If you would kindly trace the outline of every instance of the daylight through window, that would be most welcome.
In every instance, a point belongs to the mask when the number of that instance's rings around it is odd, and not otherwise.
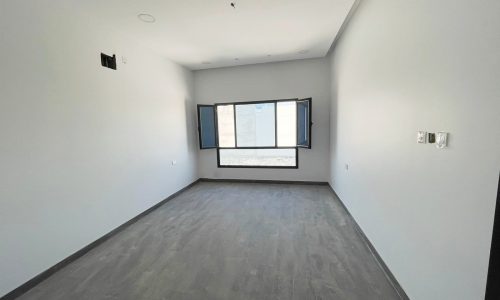
[[[223,167],[290,168],[298,168],[298,147],[310,148],[311,123],[310,118],[311,99],[299,99],[214,104],[213,106],[199,106],[198,111],[200,142],[200,149],[215,148],[213,147],[204,147],[204,141],[207,146],[212,146],[212,138],[215,134],[217,152],[218,166]],[[214,124],[213,131],[208,128],[210,124]]]

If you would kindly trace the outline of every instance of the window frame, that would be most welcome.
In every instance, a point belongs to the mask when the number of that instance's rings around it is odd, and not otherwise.
[[[217,157],[217,168],[253,168],[276,169],[299,169],[299,155],[298,146],[277,146],[278,141],[277,110],[277,102],[289,102],[293,101],[297,104],[298,98],[292,98],[290,99],[267,100],[251,101],[216,103],[214,104],[215,122]],[[239,105],[266,104],[267,103],[273,103],[274,105],[275,139],[274,146],[257,146],[247,147],[249,146],[238,147],[237,136],[236,113],[236,106]],[[273,166],[239,165],[220,165],[220,149],[295,149],[295,166]],[[235,147],[219,147],[218,128],[218,121],[217,106],[233,105],[233,112],[235,143]]]
[[[307,144],[299,144],[299,133],[298,129],[296,133],[297,135],[297,146],[298,148],[302,148],[311,149],[312,141],[312,128],[313,124],[312,119],[312,97],[308,97],[310,98],[298,99],[297,102],[297,123],[299,119],[299,114],[298,103],[301,102],[307,102],[308,104],[308,120],[309,124],[307,124],[308,128],[308,133]],[[216,134],[217,136],[217,131]]]

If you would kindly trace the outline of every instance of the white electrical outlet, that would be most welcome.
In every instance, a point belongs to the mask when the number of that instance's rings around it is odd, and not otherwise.
[[[448,133],[446,132],[437,132],[436,135],[436,146],[438,149],[442,149],[447,147],[447,141]]]
[[[427,132],[425,131],[417,131],[417,143],[425,143],[423,144],[427,143]]]

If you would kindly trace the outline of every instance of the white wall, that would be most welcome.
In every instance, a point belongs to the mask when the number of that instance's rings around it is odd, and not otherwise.
[[[312,116],[314,124],[312,131],[312,149],[299,149],[299,169],[249,169],[217,168],[216,149],[199,150],[199,178],[221,178],[281,180],[317,181],[327,181],[328,177],[330,86],[329,73],[329,61],[324,57],[323,59],[312,59],[273,63],[204,70],[194,72],[195,99],[198,104],[213,104],[219,102],[233,102],[312,97]]]
[[[331,183],[412,300],[477,299],[484,299],[495,199],[500,166],[500,2],[495,0],[449,0],[439,1],[363,0],[333,53],[332,79],[331,160]],[[416,144],[416,130],[450,131],[449,149],[439,150],[432,144]],[[344,169],[347,162],[350,170]]]
[[[197,179],[196,164],[195,107],[192,101],[192,72],[158,56],[102,26],[91,16],[79,16],[69,1],[0,1],[0,242],[0,296],[6,293]],[[117,72],[100,67],[100,51],[127,56],[128,64],[119,63]],[[175,167],[169,163],[174,159],[178,161]]]

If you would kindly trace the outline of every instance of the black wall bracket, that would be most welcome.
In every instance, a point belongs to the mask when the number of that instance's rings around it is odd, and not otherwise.
[[[110,56],[103,53],[101,53],[101,65],[104,67],[110,68],[111,69],[116,70],[116,55]]]

